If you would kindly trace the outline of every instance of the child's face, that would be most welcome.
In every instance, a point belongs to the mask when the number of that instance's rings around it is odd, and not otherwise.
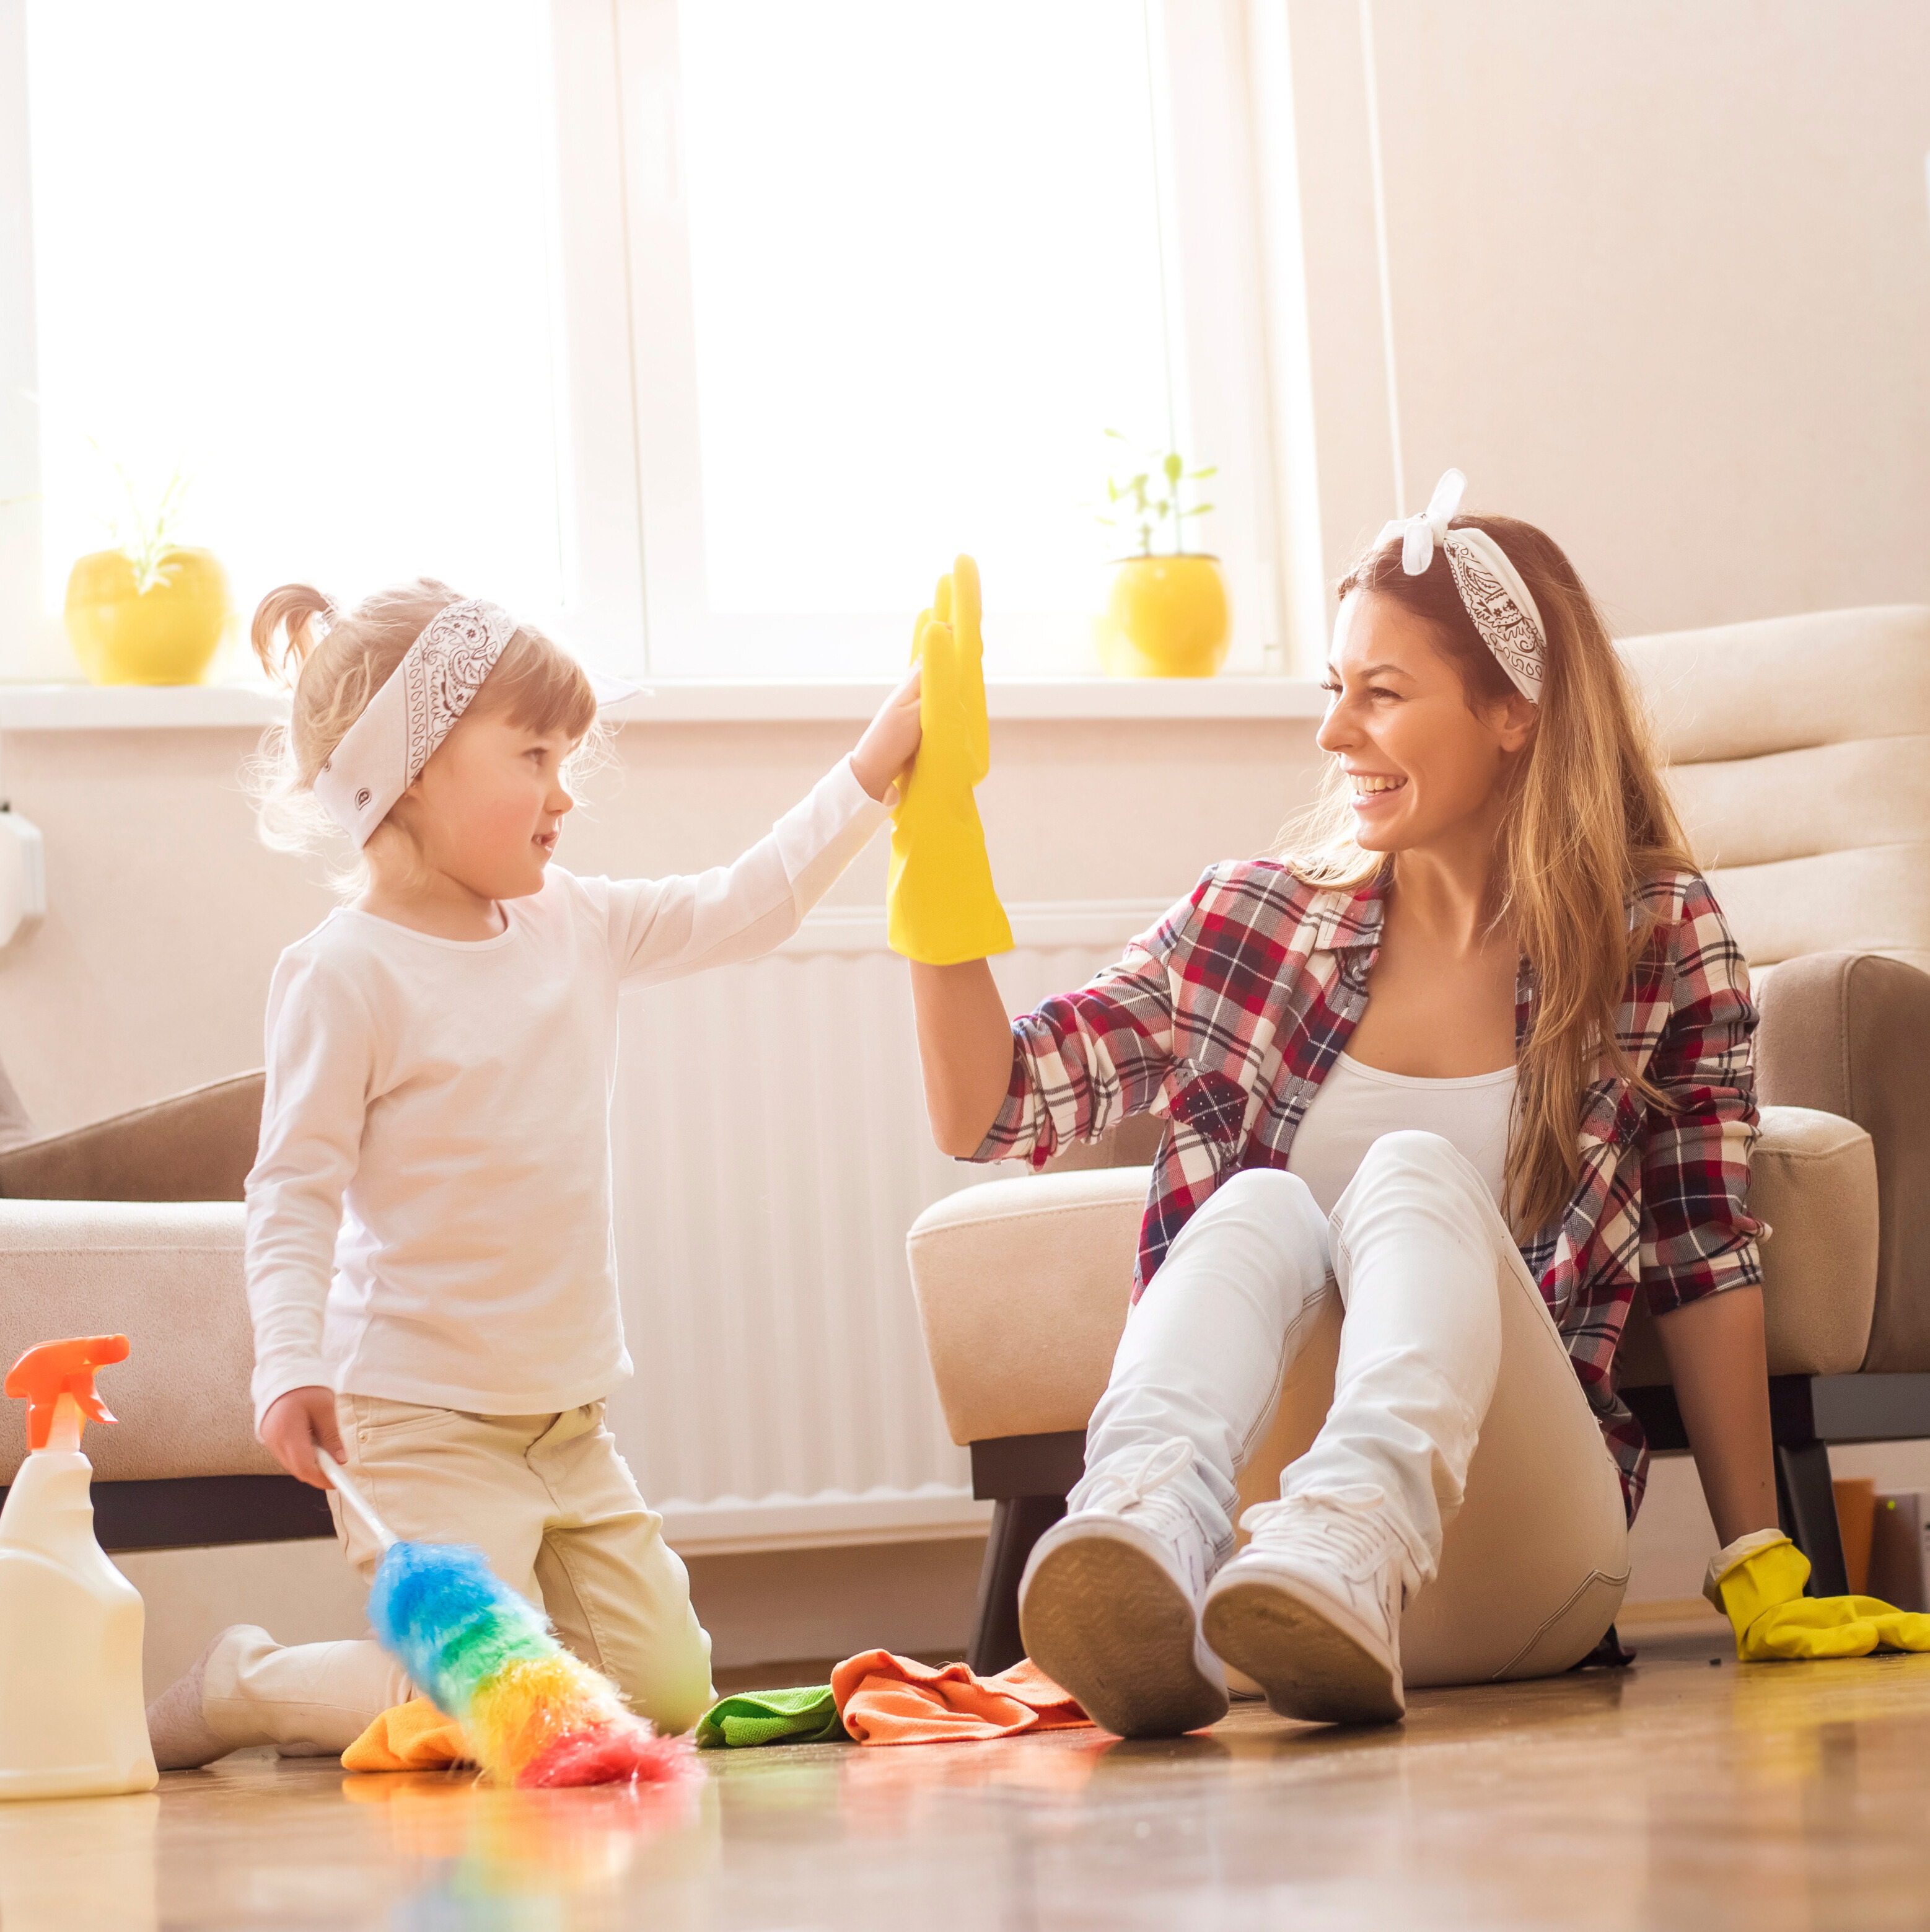
[[[541,890],[545,868],[556,846],[562,820],[575,802],[562,782],[562,766],[577,742],[561,731],[538,732],[501,712],[489,712],[461,718],[430,758],[408,795],[415,802],[409,828],[427,865],[484,900],[503,900],[532,895]]]

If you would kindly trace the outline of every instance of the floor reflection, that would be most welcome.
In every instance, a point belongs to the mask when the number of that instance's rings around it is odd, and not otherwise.
[[[600,1908],[641,1891],[663,1902],[691,1892],[715,1865],[719,1841],[715,1786],[700,1777],[678,1785],[535,1792],[498,1790],[477,1783],[469,1774],[352,1777],[341,1780],[341,1796],[385,1825],[394,1864],[418,1876],[388,1922],[400,1932],[539,1932],[598,1922]],[[653,1914],[653,1922],[671,1925],[683,1921]]]
[[[162,1803],[156,1793],[116,1797],[0,1803],[0,1927],[6,1932],[151,1932],[157,1924],[155,1843]]]
[[[636,1926],[686,1932],[1020,1932],[1028,1928],[1132,1932],[1400,1924],[1494,1928],[1554,1924],[1615,1932],[1734,1926],[1755,1932],[1930,1924],[1930,1658],[1710,1669],[1706,1640],[1650,1648],[1632,1672],[1416,1696],[1407,1724],[1356,1734],[1290,1724],[1245,1704],[1209,1735],[1128,1743],[1086,1730],[932,1748],[806,1747],[703,1756],[700,1778],[680,1788],[520,1793],[481,1787],[466,1774],[346,1778],[331,1764],[237,1759],[207,1772],[171,1774],[153,1797],[0,1806],[0,1924],[7,1932],[248,1932],[265,1927],[424,1932],[589,1932]]]

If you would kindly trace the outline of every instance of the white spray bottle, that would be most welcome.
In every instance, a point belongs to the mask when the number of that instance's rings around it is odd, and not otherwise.
[[[0,1510],[0,1800],[145,1792],[158,1781],[145,1720],[142,1668],[144,1610],[140,1595],[107,1558],[94,1535],[90,1464],[79,1448],[83,1418],[112,1423],[92,1385],[94,1370],[127,1357],[127,1339],[118,1335],[50,1342],[27,1351],[5,1377],[4,1394],[28,1401],[28,1451]]]

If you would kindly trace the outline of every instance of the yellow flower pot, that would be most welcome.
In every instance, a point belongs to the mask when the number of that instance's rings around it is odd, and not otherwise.
[[[229,623],[231,606],[226,574],[213,553],[199,548],[170,548],[160,559],[161,579],[143,594],[136,591],[135,566],[122,550],[103,550],[80,557],[70,573],[65,598],[64,622],[69,640],[88,680],[97,684],[182,685],[202,682]]]
[[[1206,677],[1219,671],[1230,643],[1230,611],[1224,583],[1217,558],[1200,554],[1135,556],[1114,564],[1106,610],[1094,620],[1094,634],[1102,666],[1108,674],[1119,676]]]

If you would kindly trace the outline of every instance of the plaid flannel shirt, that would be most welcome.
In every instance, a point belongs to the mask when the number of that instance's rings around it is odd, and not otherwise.
[[[1002,1108],[973,1160],[1047,1159],[1065,1142],[1096,1138],[1128,1114],[1149,1112],[1167,1118],[1143,1223],[1133,1298],[1151,1281],[1180,1228],[1222,1180],[1245,1167],[1287,1167],[1296,1127],[1365,1010],[1383,909],[1383,886],[1336,891],[1305,884],[1278,861],[1248,860],[1213,867],[1191,895],[1089,984],[1015,1020],[1012,1081]],[[1744,962],[1706,880],[1692,872],[1666,872],[1639,895],[1654,922],[1618,1016],[1617,1035],[1632,1063],[1671,1105],[1648,1106],[1626,1078],[1605,1076],[1584,1090],[1579,1111],[1580,1177],[1563,1219],[1522,1245],[1621,1474],[1632,1520],[1645,1484],[1647,1451],[1638,1424],[1615,1391],[1614,1355],[1638,1282],[1656,1314],[1761,1279],[1758,1223],[1746,1211],[1749,1159],[1757,1130],[1751,1039],[1757,1022]],[[1516,988],[1517,1042],[1530,1026],[1536,995],[1526,962]]]

